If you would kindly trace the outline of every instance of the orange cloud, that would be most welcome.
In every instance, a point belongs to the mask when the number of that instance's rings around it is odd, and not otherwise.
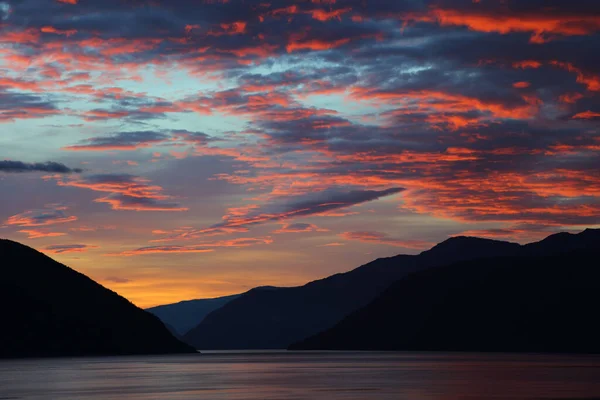
[[[52,33],[60,35],[64,35],[68,37],[73,35],[77,33],[77,30],[73,29],[69,30],[62,30],[55,28],[51,26],[45,26],[41,28],[41,31],[45,33]]]
[[[555,66],[566,70],[570,72],[574,72],[577,76],[577,82],[585,85],[589,91],[600,91],[600,76],[587,73],[582,70],[571,63],[567,62],[556,61],[552,61],[551,64]]]
[[[596,112],[588,111],[584,112],[582,112],[577,114],[572,117],[574,119],[589,119],[600,118],[600,113]]]
[[[352,8],[347,8],[339,9],[328,11],[321,9],[316,9],[309,11],[313,19],[321,21],[321,22],[325,22],[332,19],[337,19],[341,21],[342,15],[351,11],[352,11]]]
[[[112,209],[117,210],[144,211],[170,211],[177,212],[186,211],[189,209],[169,201],[173,198],[162,193],[162,187],[155,185],[151,185],[147,179],[127,174],[106,174],[102,175],[95,175],[84,178],[67,180],[57,180],[58,186],[67,186],[83,188],[99,192],[111,193],[108,196],[96,199],[95,202],[110,204]]]
[[[520,82],[515,82],[513,85],[514,88],[527,88],[531,86],[530,82],[522,81]]]
[[[525,61],[521,61],[513,63],[513,67],[518,68],[524,69],[531,68],[536,69],[541,67],[542,63],[538,61],[532,60],[523,60]]]
[[[67,223],[75,221],[79,218],[75,216],[70,216],[65,213],[66,207],[58,207],[53,209],[34,210],[11,216],[7,220],[5,224],[23,227],[35,227],[44,226]]]
[[[565,94],[560,96],[559,99],[561,102],[569,104],[573,104],[584,97],[582,94],[578,93],[567,93]]]
[[[600,30],[600,16],[592,15],[558,14],[530,13],[514,14],[492,13],[488,14],[475,12],[470,12],[447,9],[435,8],[424,14],[413,14],[406,16],[404,20],[411,21],[437,23],[442,26],[464,26],[474,31],[506,34],[514,32],[532,32],[530,43],[543,43],[551,40],[551,35],[562,35],[566,36],[589,35]]]
[[[220,31],[208,31],[208,35],[212,36],[233,35],[242,34],[246,33],[247,23],[243,21],[237,21],[230,23],[223,23],[219,25],[222,30]]]
[[[290,53],[300,50],[310,50],[317,51],[328,50],[336,48],[344,45],[350,42],[350,38],[344,38],[336,40],[312,39],[303,40],[298,38],[292,37],[286,47],[287,52]]]
[[[438,117],[443,113],[452,113],[457,114],[478,111],[488,113],[494,118],[511,119],[527,119],[535,116],[539,110],[540,100],[534,97],[522,96],[523,101],[521,105],[509,105],[500,101],[484,100],[459,94],[428,90],[412,91],[387,91],[356,87],[350,91],[350,97],[359,100],[365,100],[403,106],[403,108],[396,110],[396,114],[411,114],[414,110],[423,113],[431,113]],[[452,123],[458,127],[470,121],[463,119],[455,119]]]
[[[57,232],[51,232],[33,229],[28,229],[30,230],[21,230],[18,232],[23,233],[24,233],[28,235],[28,239],[33,239],[50,237],[54,237],[65,236],[66,234],[67,233]]]

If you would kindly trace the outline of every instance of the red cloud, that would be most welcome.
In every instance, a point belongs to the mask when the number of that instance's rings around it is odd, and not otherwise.
[[[513,119],[527,119],[536,116],[541,101],[534,97],[523,96],[521,104],[517,105],[510,105],[500,101],[484,100],[460,94],[429,90],[413,91],[388,91],[356,87],[351,92],[350,96],[358,100],[367,100],[384,103],[406,105],[395,113],[411,115],[411,106],[422,113],[427,112],[437,116],[444,116],[440,113],[467,113],[473,111],[478,111],[491,114],[492,118]],[[452,123],[458,127],[468,124],[468,120],[457,119]]]
[[[600,118],[600,114],[599,112],[585,111],[587,112],[582,112],[577,114],[572,117],[574,119],[591,119]]]
[[[341,20],[342,15],[353,10],[349,7],[347,8],[339,9],[328,11],[321,9],[315,9],[309,11],[313,19],[318,20],[324,22],[332,19],[336,19]]]
[[[531,82],[521,81],[519,82],[515,82],[513,85],[513,87],[522,89],[523,88],[527,88],[531,86]]]
[[[88,189],[100,192],[109,193],[109,195],[95,200],[97,202],[110,204],[112,209],[117,210],[144,211],[186,211],[189,209],[171,201],[172,197],[162,194],[162,187],[155,185],[151,185],[147,179],[127,174],[106,174],[104,175],[95,175],[77,179],[65,180],[58,180],[58,186],[68,186]]]
[[[77,33],[77,30],[73,29],[69,30],[62,30],[55,28],[51,26],[45,26],[41,28],[41,31],[45,33],[52,33],[60,35],[64,35],[68,37],[73,35]]]
[[[247,23],[243,21],[238,21],[230,23],[224,23],[220,24],[221,31],[208,31],[208,35],[214,36],[231,35],[243,34],[247,32],[246,31]]]
[[[552,39],[551,35],[562,35],[566,36],[583,35],[590,35],[600,30],[600,17],[595,15],[558,14],[530,13],[513,14],[501,13],[480,13],[476,11],[463,11],[447,9],[435,8],[424,14],[413,14],[405,17],[406,21],[434,22],[444,26],[464,26],[472,30],[482,32],[494,32],[502,34],[507,34],[513,32],[532,32],[530,43],[543,43]]]
[[[317,38],[307,39],[303,39],[304,35],[303,34],[299,35],[292,35],[286,47],[287,52],[290,53],[300,50],[310,50],[317,51],[328,50],[336,48],[344,45],[350,42],[351,38],[344,38],[335,40],[315,39]]]
[[[558,67],[566,70],[570,72],[574,72],[577,76],[577,82],[581,83],[585,85],[589,91],[600,91],[600,76],[591,74],[585,72],[581,69],[575,66],[571,63],[558,61],[552,61],[551,64]]]
[[[75,216],[70,216],[66,214],[67,207],[57,206],[58,207],[38,210],[27,211],[20,214],[14,215],[8,218],[6,222],[7,225],[11,225],[23,227],[35,227],[44,226],[67,223],[75,221],[79,218]]]

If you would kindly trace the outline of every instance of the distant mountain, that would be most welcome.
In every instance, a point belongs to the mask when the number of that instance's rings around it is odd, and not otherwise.
[[[182,336],[197,325],[210,313],[215,310],[220,308],[229,302],[239,297],[239,295],[233,295],[229,296],[209,299],[201,299],[184,301],[172,304],[157,306],[145,310],[160,318],[174,333]]]
[[[600,328],[596,317],[600,304],[600,230],[587,230],[579,235],[562,234],[554,235],[538,243],[523,246],[517,255],[474,260],[414,273],[397,282],[367,306],[354,312],[332,328],[290,346],[293,350],[370,350],[532,352],[600,353]]]
[[[301,287],[283,288],[257,288],[246,293],[211,313],[196,327],[187,333],[183,340],[199,349],[269,349],[286,348],[292,343],[331,327],[348,314],[366,305],[395,281],[413,272],[453,262],[488,256],[510,255],[518,252],[521,246],[517,244],[477,238],[457,237],[449,240],[418,256],[404,255],[376,260],[352,271],[309,283]]]
[[[196,351],[173,337],[158,318],[138,308],[122,297],[98,284],[87,277],[26,246],[7,240],[0,240],[0,303],[3,307],[0,335],[0,357],[33,357],[183,353],[190,353]]]

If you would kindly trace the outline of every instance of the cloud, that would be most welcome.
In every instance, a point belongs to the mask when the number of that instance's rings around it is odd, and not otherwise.
[[[153,254],[174,254],[197,253],[207,253],[215,251],[218,248],[243,248],[258,245],[264,245],[273,243],[272,237],[265,237],[261,238],[240,238],[228,240],[212,242],[205,242],[193,245],[186,245],[184,246],[178,245],[148,246],[132,250],[129,250],[118,253],[106,254],[112,256],[133,256]]]
[[[82,141],[78,144],[67,146],[63,148],[64,150],[79,151],[132,151],[160,145],[177,147],[186,146],[204,145],[213,139],[207,134],[200,132],[193,132],[185,130],[175,130],[171,131],[139,131],[121,132],[110,134],[105,136],[93,137]]]
[[[495,32],[501,34],[507,34],[513,32],[526,32],[533,33],[529,42],[538,44],[548,42],[556,36],[590,35],[600,30],[600,17],[583,12],[559,12],[550,9],[525,11],[493,9],[468,10],[433,8],[428,13],[419,15],[409,15],[405,19],[426,22],[435,22],[443,26],[464,26],[474,31],[485,32]]]
[[[27,229],[25,230],[19,230],[20,233],[24,233],[28,235],[28,239],[34,239],[52,237],[57,237],[64,236],[67,234],[63,232],[53,232],[45,230],[33,229]]]
[[[113,210],[146,211],[187,211],[187,207],[182,207],[178,203],[170,201],[172,197],[162,193],[163,189],[159,186],[150,184],[149,180],[136,176],[128,174],[99,174],[82,177],[78,179],[62,180],[58,180],[58,185],[75,187],[87,189],[99,192],[108,193],[107,196],[96,199],[96,202],[109,204]]]
[[[98,248],[97,246],[93,246],[82,244],[67,244],[63,245],[53,245],[42,248],[45,253],[55,254],[78,253],[86,252],[90,249]]]
[[[276,199],[270,203],[254,207],[249,207],[240,213],[232,213],[223,217],[225,221],[210,227],[214,229],[240,227],[313,215],[320,215],[357,205],[400,193],[406,189],[400,188],[390,188],[382,190],[344,190],[340,188],[331,188],[320,192],[308,193],[297,197]]]
[[[36,94],[15,92],[5,90],[6,85],[9,87],[15,85],[23,89],[34,89],[38,87],[37,82],[27,82],[16,80],[0,79],[0,123],[4,123],[13,122],[20,119],[45,118],[64,113],[56,105],[54,99],[50,96],[41,96]],[[0,43],[2,42],[0,33]]]
[[[132,280],[125,278],[113,276],[111,276],[105,278],[104,281],[119,284],[124,284],[132,282]]]
[[[293,223],[289,224],[285,224],[279,229],[272,233],[278,234],[283,233],[297,233],[320,232],[328,232],[329,230],[321,228],[313,224],[303,223]]]
[[[88,151],[126,150],[129,151],[152,146],[166,140],[169,136],[163,133],[148,131],[138,131],[134,132],[122,132],[110,135],[99,137],[95,137],[85,140],[80,144],[68,146],[63,149],[67,150]]]
[[[11,216],[7,219],[6,224],[9,225],[23,227],[36,227],[67,223],[75,221],[79,218],[75,216],[69,215],[67,213],[68,208],[60,205],[50,205],[45,209],[32,210]]]
[[[180,197],[193,188],[169,167],[180,162],[174,157],[217,160],[233,167],[214,175],[209,182],[248,192],[244,199],[234,198],[222,221],[201,229],[164,229],[158,241],[197,240],[206,236],[240,233],[265,222],[281,222],[284,230],[310,230],[287,221],[302,216],[349,215],[354,199],[328,206],[317,194],[355,190],[365,192],[398,187],[406,188],[399,209],[466,224],[476,221],[511,224],[586,225],[597,223],[600,207],[600,181],[597,175],[599,134],[595,126],[600,108],[600,61],[598,57],[599,3],[592,1],[569,2],[550,0],[508,1],[424,0],[403,2],[346,0],[330,1],[206,1],[190,9],[188,0],[157,1],[147,8],[131,2],[88,0],[73,6],[53,1],[14,2],[0,11],[3,69],[0,84],[0,121],[11,124],[27,118],[50,118],[52,138],[85,119],[88,139],[48,139],[67,150],[93,151],[94,166],[111,172],[116,151],[151,149],[161,155],[148,166],[140,154],[138,170],[152,167],[152,173],[181,188]],[[108,174],[112,177],[61,177],[58,185],[86,188],[102,194],[97,200],[117,210],[186,210],[166,189],[142,177]],[[201,133],[160,129],[165,126],[204,126],[214,131],[218,141]],[[105,134],[105,124],[117,124],[125,130]],[[361,239],[393,241],[397,238],[362,235]],[[203,82],[198,90],[187,82]]]
[[[18,161],[5,160],[0,162],[0,172],[11,173],[41,172],[62,174],[81,173],[83,169],[76,168],[72,169],[61,163],[48,161],[49,162],[37,163],[29,163]]]

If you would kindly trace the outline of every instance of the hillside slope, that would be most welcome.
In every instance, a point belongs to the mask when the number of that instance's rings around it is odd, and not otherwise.
[[[26,246],[7,240],[0,240],[0,303],[4,305],[2,316],[3,327],[0,331],[0,357],[29,357],[184,353],[195,352],[192,348],[173,337],[158,318],[138,308],[122,297],[98,284],[84,275],[77,272]]]
[[[520,256],[475,260],[415,273],[397,282],[367,306],[353,313],[332,328],[294,344],[289,348],[296,350],[367,350],[456,351],[551,352],[600,353],[600,327],[594,319],[600,304],[600,231],[588,230],[578,235],[556,235],[536,244],[524,246]]]
[[[413,272],[451,262],[491,255],[496,256],[515,253],[521,247],[517,244],[476,238],[458,237],[449,240],[418,256],[402,255],[383,259],[379,259],[347,273],[339,274],[298,287],[288,288],[258,288],[248,292],[208,315],[199,325],[184,336],[185,341],[199,349],[270,349],[285,348],[292,343],[331,327],[345,316],[367,304],[388,287],[393,282]]]
[[[239,297],[239,295],[232,295],[223,297],[208,299],[199,299],[184,301],[172,304],[162,305],[146,309],[149,312],[156,316],[168,326],[169,326],[179,335],[183,335],[196,326],[210,313],[222,307],[229,302]]]

